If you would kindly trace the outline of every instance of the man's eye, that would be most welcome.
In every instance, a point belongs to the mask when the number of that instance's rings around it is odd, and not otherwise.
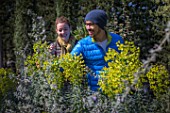
[[[94,23],[86,23],[86,26],[90,26],[95,24]]]

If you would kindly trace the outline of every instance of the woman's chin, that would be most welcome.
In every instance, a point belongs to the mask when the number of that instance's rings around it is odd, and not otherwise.
[[[65,37],[63,37],[61,38],[65,41],[69,40]]]

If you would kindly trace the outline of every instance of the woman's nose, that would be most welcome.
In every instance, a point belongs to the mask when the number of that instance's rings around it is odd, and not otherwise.
[[[61,33],[64,34],[65,32],[63,29]]]

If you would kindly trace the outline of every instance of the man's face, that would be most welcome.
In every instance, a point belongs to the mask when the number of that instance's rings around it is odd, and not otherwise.
[[[59,37],[60,36],[63,40],[68,41],[70,34],[70,28],[68,24],[66,23],[59,23],[58,22],[56,31]]]
[[[87,30],[89,35],[94,38],[96,38],[99,33],[100,33],[101,29],[98,25],[93,23],[94,22],[88,21],[86,21],[85,24]]]

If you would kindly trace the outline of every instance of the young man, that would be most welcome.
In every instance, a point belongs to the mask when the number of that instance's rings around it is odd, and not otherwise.
[[[116,44],[119,40],[121,44],[122,42],[123,44],[123,39],[118,35],[113,33],[107,32],[104,27],[106,26],[107,22],[107,16],[105,12],[106,11],[96,9],[91,11],[86,15],[85,20],[85,25],[88,32],[89,36],[86,37],[80,40],[77,44],[73,49],[71,53],[71,54],[75,55],[74,54],[78,55],[82,54],[84,60],[86,65],[87,66],[94,72],[96,76],[90,75],[89,73],[88,78],[88,85],[89,85],[91,90],[96,91],[99,89],[98,82],[99,77],[98,76],[103,67],[107,66],[107,62],[105,62],[104,57],[109,48],[116,49],[114,50],[118,51],[118,46],[117,48]]]

